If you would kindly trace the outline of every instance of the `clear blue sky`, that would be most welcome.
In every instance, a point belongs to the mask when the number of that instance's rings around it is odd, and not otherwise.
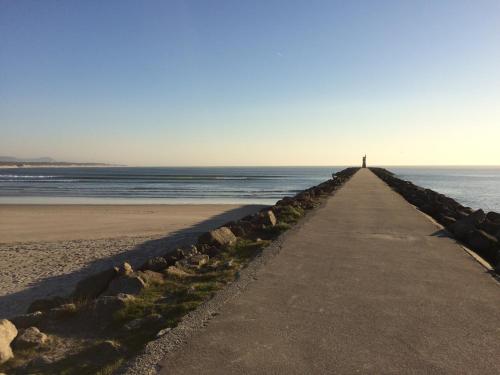
[[[0,154],[24,157],[51,156],[60,160],[113,162],[135,165],[333,165],[358,163],[362,154],[368,153],[370,162],[382,164],[500,164],[500,1],[422,1],[136,1],[45,1],[1,0],[0,11]]]

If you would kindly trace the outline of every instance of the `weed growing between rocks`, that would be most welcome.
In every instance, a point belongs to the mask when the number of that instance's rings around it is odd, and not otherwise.
[[[221,288],[237,279],[240,270],[245,267],[282,233],[292,227],[310,210],[318,206],[324,197],[329,195],[358,170],[354,168],[337,173],[333,179],[299,193],[295,197],[282,199],[276,205],[201,235],[197,244],[149,260],[136,271],[127,263],[81,280],[72,296],[34,301],[27,314],[12,319],[22,334],[27,331],[37,333],[39,327],[46,341],[32,339],[27,349],[17,349],[20,334],[13,342],[15,357],[0,366],[0,370],[9,374],[47,374],[57,375],[112,374],[123,362],[139,353],[149,341],[166,334],[177,325],[185,315],[212,297]]]

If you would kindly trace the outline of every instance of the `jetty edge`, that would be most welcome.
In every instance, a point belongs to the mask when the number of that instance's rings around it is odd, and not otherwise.
[[[500,214],[496,212],[490,212],[486,213],[481,209],[474,210],[459,203],[455,200],[431,189],[420,187],[409,181],[397,178],[393,173],[386,169],[371,167],[370,170],[410,203],[426,214],[430,216],[443,226],[453,237],[464,244],[485,260],[492,270],[499,274],[500,270]]]
[[[360,168],[348,168],[334,174],[331,179],[300,192],[293,197],[285,197],[272,206],[263,209],[257,213],[226,224],[212,231],[200,235],[196,244],[173,250],[167,248],[163,256],[151,258],[135,271],[127,262],[80,280],[71,296],[59,296],[33,301],[25,314],[0,321],[0,325],[8,327],[10,332],[16,331],[16,335],[11,335],[2,342],[6,355],[1,358],[0,370],[12,374],[31,372],[45,374],[93,372],[112,373],[126,361],[140,352],[148,342],[164,335],[177,325],[188,313],[209,300],[220,290],[238,278],[241,270],[262,253],[269,246],[310,211],[319,206],[357,172]]]

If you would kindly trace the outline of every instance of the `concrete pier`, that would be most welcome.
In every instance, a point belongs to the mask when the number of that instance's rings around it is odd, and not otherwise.
[[[222,306],[220,313],[163,363],[162,374],[442,374],[500,374],[500,288],[496,280],[452,239],[445,236],[437,225],[394,192],[368,169],[360,169],[346,185],[326,202],[325,206],[311,213],[299,229],[287,234],[280,253],[260,269],[255,280],[241,294]]]

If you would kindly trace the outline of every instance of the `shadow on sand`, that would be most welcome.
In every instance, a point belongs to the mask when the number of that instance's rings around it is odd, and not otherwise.
[[[93,261],[86,266],[74,272],[45,278],[37,281],[23,290],[0,297],[0,317],[10,317],[24,313],[31,302],[36,299],[71,293],[78,281],[84,277],[127,261],[134,267],[141,265],[146,259],[172,251],[181,246],[194,244],[199,234],[220,226],[230,221],[236,220],[250,214],[254,213],[267,206],[261,205],[247,205],[239,208],[229,210],[209,218],[192,226],[170,233],[164,237],[146,241],[135,246],[127,251]]]

